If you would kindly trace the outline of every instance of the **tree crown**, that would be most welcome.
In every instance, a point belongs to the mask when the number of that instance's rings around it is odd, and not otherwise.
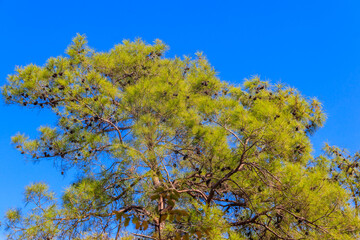
[[[6,102],[35,108],[46,108],[58,115],[56,125],[39,127],[39,138],[32,139],[21,133],[11,139],[19,150],[34,160],[52,159],[62,172],[74,166],[82,177],[69,187],[58,202],[43,182],[26,187],[25,201],[32,210],[26,215],[17,210],[11,210],[6,214],[9,239],[108,239],[131,238],[124,231],[127,226],[132,236],[153,239],[318,239],[322,238],[341,239],[352,239],[358,235],[359,224],[358,211],[358,155],[350,156],[336,147],[326,146],[324,155],[314,158],[309,136],[324,124],[325,116],[318,100],[303,97],[297,90],[280,84],[273,85],[256,77],[246,80],[242,86],[236,86],[220,81],[215,70],[200,52],[195,57],[167,58],[163,56],[168,47],[157,39],[152,46],[140,40],[125,41],[107,52],[97,52],[88,47],[85,36],[77,35],[66,51],[67,57],[50,58],[44,66],[30,65],[17,69],[1,90]]]

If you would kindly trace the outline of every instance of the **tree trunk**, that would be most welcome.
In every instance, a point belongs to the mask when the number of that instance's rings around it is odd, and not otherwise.
[[[162,238],[161,234],[163,227],[164,229],[165,224],[166,223],[161,221],[162,212],[164,208],[164,199],[161,193],[158,202],[158,209],[159,215],[157,223],[156,231],[156,235],[157,235],[159,240],[163,239]],[[160,185],[159,177],[157,176],[155,177],[154,178],[154,184],[156,188],[159,188],[161,184]]]

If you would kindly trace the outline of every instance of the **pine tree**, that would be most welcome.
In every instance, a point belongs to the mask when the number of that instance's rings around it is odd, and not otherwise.
[[[12,142],[20,152],[36,161],[48,159],[53,160],[62,174],[70,168],[75,168],[82,177],[67,188],[59,200],[45,183],[34,183],[27,187],[25,193],[26,210],[11,209],[7,212],[5,226],[8,231],[8,239],[260,239],[354,239],[359,237],[359,154],[351,155],[336,147],[326,145],[324,155],[313,157],[310,135],[323,125],[325,118],[321,105],[316,99],[305,98],[295,89],[280,84],[273,85],[255,76],[238,86],[220,81],[214,69],[200,52],[194,58],[165,58],[167,46],[157,39],[152,46],[139,39],[133,42],[125,41],[107,52],[97,52],[88,47],[85,36],[77,35],[66,51],[67,57],[50,58],[43,67],[31,64],[15,70],[1,90],[7,104],[18,104],[31,108],[45,108],[57,115],[56,126],[40,126],[38,139],[31,139],[23,133],[13,136]]]

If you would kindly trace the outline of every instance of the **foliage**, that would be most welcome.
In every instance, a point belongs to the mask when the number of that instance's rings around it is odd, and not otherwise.
[[[324,123],[325,117],[320,104],[316,99],[305,98],[296,90],[283,85],[272,85],[256,77],[246,80],[242,86],[236,86],[220,81],[214,69],[200,52],[193,58],[167,58],[163,56],[168,47],[158,40],[152,46],[140,40],[126,41],[107,52],[97,52],[89,48],[85,36],[78,35],[66,51],[67,57],[50,58],[44,66],[30,65],[17,69],[1,90],[7,104],[18,104],[32,108],[46,108],[58,116],[56,126],[43,126],[39,128],[39,137],[33,140],[23,134],[14,135],[12,141],[19,150],[36,161],[52,159],[62,173],[71,167],[76,168],[82,177],[71,185],[57,201],[44,183],[34,184],[26,188],[25,201],[29,210],[23,214],[21,210],[9,210],[5,218],[9,239],[131,239],[135,237],[154,239],[354,239],[359,237],[359,155],[350,156],[336,147],[326,146],[324,155],[314,158],[309,137]]]

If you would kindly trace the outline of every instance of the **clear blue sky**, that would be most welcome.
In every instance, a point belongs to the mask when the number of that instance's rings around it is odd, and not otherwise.
[[[360,149],[360,1],[355,0],[281,1],[244,1],[240,0],[228,1],[187,1],[128,1],[118,0],[86,1],[76,0],[50,1],[0,0],[0,85],[5,84],[7,75],[13,72],[15,66],[33,63],[42,65],[50,56],[64,55],[64,50],[76,33],[86,33],[91,46],[100,51],[107,50],[124,39],[142,38],[149,43],[158,37],[171,46],[167,56],[191,54],[199,50],[204,52],[218,72],[221,79],[235,83],[241,83],[243,79],[256,74],[273,82],[281,81],[299,89],[304,95],[317,97],[323,104],[328,116],[328,120],[324,128],[317,132],[313,138],[314,147],[318,152],[324,141],[347,148],[352,152]],[[28,183],[35,181],[44,181],[50,184],[55,191],[60,192],[73,178],[69,174],[65,177],[53,169],[52,162],[45,162],[34,165],[28,161],[10,145],[10,137],[19,131],[35,136],[37,127],[42,124],[54,124],[54,118],[51,114],[37,110],[30,110],[11,105],[7,107],[1,100],[0,105],[0,183],[2,193],[0,199],[0,216],[10,207],[21,205],[24,188]]]

